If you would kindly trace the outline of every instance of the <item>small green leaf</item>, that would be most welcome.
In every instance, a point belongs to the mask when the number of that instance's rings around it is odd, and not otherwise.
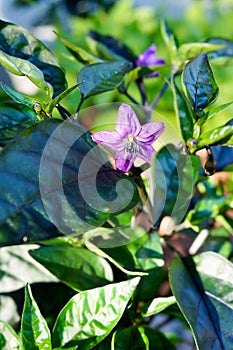
[[[206,41],[209,43],[216,45],[221,45],[224,47],[223,48],[212,52],[208,54],[208,56],[211,61],[214,64],[222,66],[232,65],[233,59],[233,41],[223,38],[210,38]]]
[[[195,56],[196,56],[202,53],[207,53],[218,50],[222,49],[225,46],[220,44],[220,45],[203,42],[198,43],[194,42],[195,43],[190,43],[182,44],[179,48],[177,54],[180,61],[184,62],[187,60],[189,60]]]
[[[10,325],[0,320],[0,349],[3,350],[21,350],[20,344],[20,340],[18,336],[15,332]]]
[[[136,80],[145,76],[149,75],[155,71],[159,71],[165,67],[166,67],[164,64],[163,65],[149,66],[139,66],[129,71],[126,76],[126,85]]]
[[[14,102],[2,102],[0,106],[0,144],[4,146],[7,142],[16,137],[19,132],[38,122],[37,116],[33,109],[21,104],[18,104]]]
[[[51,115],[53,110],[59,102],[67,96],[81,84],[83,83],[81,82],[79,83],[77,83],[71,87],[67,89],[60,94],[55,98],[52,101],[52,102],[47,105],[45,110],[49,114],[47,115]]]
[[[156,298],[149,302],[144,305],[142,311],[143,317],[147,317],[152,316],[163,311],[168,307],[176,303],[176,300],[174,296],[169,296],[171,297],[160,297]]]
[[[32,295],[31,290],[28,284],[25,289],[25,299],[22,317],[21,324],[21,335],[23,348],[30,350],[52,350],[50,332],[47,324],[45,320],[41,314],[39,309]]]
[[[63,282],[75,290],[80,291],[105,285],[113,280],[112,270],[107,261],[86,249],[77,247],[61,247],[53,246],[51,247],[42,247],[38,249],[30,251],[31,256],[39,262],[46,268]]]
[[[166,21],[161,21],[161,31],[163,39],[169,52],[172,63],[176,58],[177,54],[178,44],[176,38],[174,34],[169,27]]]
[[[141,278],[137,277],[127,281],[112,284],[102,287],[82,292],[74,296],[61,311],[55,324],[53,332],[53,345],[66,347],[76,345],[83,350],[87,350],[90,349],[106,337],[116,325],[119,321],[132,295]]]
[[[102,63],[97,63],[83,67],[78,74],[78,82],[84,82],[79,88],[81,94],[84,98],[111,90],[112,90],[119,86],[123,79],[125,75],[131,68],[131,64],[126,62],[104,62]]]
[[[184,140],[186,142],[193,136],[194,126],[194,117],[192,109],[189,102],[184,94],[180,91],[175,82],[172,85],[173,94],[174,98],[174,103],[176,114],[179,120],[181,132]]]
[[[206,112],[206,120],[208,120],[215,116],[217,113],[223,110],[229,106],[232,105],[233,101],[231,101],[229,102],[216,107],[212,108]]]
[[[153,197],[154,197],[153,217],[155,222],[159,223],[164,216],[172,216],[176,223],[183,219],[188,208],[189,202],[194,190],[194,186],[199,176],[200,160],[197,156],[191,156],[183,154],[178,148],[171,144],[168,144],[162,148],[155,154],[155,158],[152,162],[152,174],[154,185]]]
[[[61,42],[63,43],[68,50],[75,58],[75,59],[81,63],[86,64],[92,64],[100,61],[100,59],[89,53],[82,48],[77,46],[69,41],[63,38],[56,33],[56,34]]]
[[[33,102],[32,98],[17,91],[8,86],[2,82],[0,82],[1,87],[5,92],[7,94],[14,100],[17,102],[22,104],[32,109],[33,109],[34,102]]]
[[[8,56],[21,59],[23,63],[24,69],[33,67],[34,71],[36,66],[40,73],[37,74],[42,74],[49,87],[52,85],[54,92],[54,96],[56,96],[66,89],[66,82],[65,75],[56,58],[44,44],[33,36],[29,31],[20,26],[0,20],[0,35],[1,33],[0,49]],[[32,64],[26,65],[25,66],[25,61]],[[26,73],[30,74],[30,70]]]
[[[233,311],[231,294],[232,292],[232,282],[233,264],[218,254],[211,252],[205,252],[192,258],[190,257],[182,259],[177,258],[172,261],[169,271],[169,278],[172,291],[176,298],[179,307],[184,315],[192,330],[197,349],[204,350],[208,350],[213,348],[220,349],[231,349],[233,345],[233,330],[232,323],[228,320],[232,318]]]
[[[42,71],[29,61],[22,59],[23,58],[14,57],[0,50],[0,64],[7,70],[12,73],[16,75],[23,76],[25,76],[32,81],[35,85],[41,89],[46,91],[51,97],[53,93],[53,91],[52,86],[47,82],[45,80]]]
[[[208,145],[233,145],[233,126],[231,125],[226,125],[228,126],[224,126],[218,127],[212,130],[207,131],[200,135],[201,136],[197,139],[197,143],[194,149],[195,151],[199,149],[203,148]]]
[[[0,276],[1,292],[4,293],[11,292],[19,289],[25,286],[26,283],[47,282],[55,282],[58,280],[52,276],[48,271],[35,261],[31,258],[28,252],[29,250],[38,247],[34,245],[21,245],[17,246],[7,247],[0,248],[0,254],[1,258],[0,263]]]
[[[185,67],[183,73],[183,83],[186,89],[187,96],[192,104],[195,115],[197,112],[202,110],[210,104],[214,102],[217,97],[218,93],[218,87],[215,81],[213,73],[209,64],[207,54],[203,53],[197,56],[188,62]]]

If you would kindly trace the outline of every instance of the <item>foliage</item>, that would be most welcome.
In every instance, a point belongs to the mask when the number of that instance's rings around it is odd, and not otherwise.
[[[0,63],[8,72],[28,78],[37,88],[35,95],[29,96],[2,82],[0,113],[0,286],[0,349],[55,349],[86,350],[120,349],[175,349],[183,341],[182,335],[172,334],[171,320],[188,327],[196,349],[233,349],[232,307],[232,281],[233,185],[232,150],[233,142],[231,74],[227,67],[233,64],[232,40],[224,36],[230,18],[219,19],[221,7],[213,7],[215,18],[208,21],[218,23],[222,36],[217,37],[212,25],[205,26],[201,16],[195,28],[188,11],[183,21],[160,21],[151,10],[133,8],[127,1],[119,1],[106,14],[102,9],[85,18],[69,17],[71,32],[68,36],[63,27],[56,22],[56,40],[52,51],[27,30],[16,24],[0,21]],[[134,130],[136,135],[121,135],[125,152],[136,151],[146,142],[151,145],[152,126],[157,122],[165,123],[165,132],[155,143],[151,163],[136,163],[125,173],[114,164],[115,137],[98,146],[91,137],[94,132],[113,129],[120,104],[130,104],[140,121],[148,132],[142,141],[136,138],[141,136],[133,124],[128,128],[122,125],[121,130]],[[136,66],[137,57],[153,43],[166,64]],[[159,315],[166,316],[171,332],[153,326],[153,320]],[[199,2],[192,6],[192,14],[200,13]]]

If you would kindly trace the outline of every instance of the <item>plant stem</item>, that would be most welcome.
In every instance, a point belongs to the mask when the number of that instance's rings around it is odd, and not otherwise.
[[[161,98],[167,89],[168,88],[168,84],[169,83],[165,82],[162,88],[154,100],[151,105],[151,109],[154,110],[158,103]]]

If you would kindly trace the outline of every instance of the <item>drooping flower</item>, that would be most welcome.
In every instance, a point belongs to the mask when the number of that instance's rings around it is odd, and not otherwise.
[[[162,58],[156,57],[156,46],[157,45],[153,44],[141,54],[138,57],[136,61],[136,66],[149,67],[151,66],[162,65],[166,63]],[[155,71],[150,74],[146,76],[149,77],[154,77],[158,76],[158,72],[156,71]]]
[[[141,125],[133,109],[128,104],[121,104],[118,111],[118,115],[116,123],[116,130],[101,131],[92,135],[92,139],[97,143],[107,146],[115,150],[115,167],[123,172],[128,172],[132,166],[136,158],[138,157],[150,164],[153,153],[154,155],[155,151],[151,144],[161,135],[164,130],[164,124],[161,122],[151,122]]]

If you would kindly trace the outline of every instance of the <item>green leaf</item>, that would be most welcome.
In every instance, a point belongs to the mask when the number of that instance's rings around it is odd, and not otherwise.
[[[169,27],[166,21],[161,21],[161,33],[164,41],[168,50],[172,63],[176,58],[177,54],[178,44],[176,38],[174,34]]]
[[[84,98],[111,90],[112,90],[119,86],[123,79],[125,75],[131,68],[131,64],[126,62],[105,62],[101,63],[97,63],[83,67],[78,74],[78,82],[84,82],[79,88],[81,94]]]
[[[61,311],[55,324],[53,332],[53,345],[66,347],[76,345],[83,350],[91,349],[95,345],[97,344],[107,336],[119,321],[132,295],[141,278],[137,277],[128,281],[112,284],[102,287],[82,292],[74,296]]]
[[[160,149],[156,154],[152,162],[152,174],[154,186],[153,193],[154,202],[153,211],[153,217],[155,222],[159,223],[164,216],[171,216],[176,222],[180,222],[184,217],[189,205],[190,199],[193,193],[195,184],[198,178],[200,165],[200,159],[196,156],[191,156],[183,154],[178,148],[171,144],[168,144]]]
[[[45,80],[42,71],[29,61],[16,57],[9,55],[4,52],[0,50],[0,63],[5,69],[14,74],[20,76],[25,76],[30,80],[38,87],[43,90],[52,97],[53,91],[52,86],[47,82]]]
[[[0,349],[3,350],[19,350],[21,349],[20,344],[20,340],[18,336],[15,332],[11,327],[10,325],[0,320]]]
[[[64,73],[60,66],[58,61],[44,44],[37,39],[28,31],[20,26],[0,20],[0,50],[2,50],[7,64],[11,64],[11,68],[18,72],[18,69],[23,69],[28,75],[33,73],[29,71],[33,68],[37,75],[35,80],[39,82],[39,74],[35,67],[37,67],[40,72],[49,86],[52,85],[54,92],[54,96],[56,96],[66,89],[66,81]],[[14,68],[14,62],[20,67]],[[24,65],[21,67],[20,61]],[[10,59],[10,63],[9,63],[8,59]]]
[[[144,305],[142,311],[143,317],[147,317],[152,316],[163,311],[168,307],[176,303],[176,300],[174,296],[169,296],[171,297],[160,297],[156,298],[149,302]]]
[[[39,262],[58,278],[63,282],[75,290],[80,291],[105,285],[113,280],[112,270],[108,262],[87,249],[76,247],[61,247],[53,246],[51,247],[42,247],[36,250],[30,251],[31,256]]]
[[[46,112],[49,114],[47,115],[51,115],[53,110],[59,102],[67,96],[81,84],[83,83],[81,82],[80,82],[67,89],[60,94],[49,103],[46,107]]]
[[[194,42],[190,43],[186,43],[181,45],[178,50],[177,54],[179,59],[183,62],[187,60],[189,60],[195,56],[196,56],[202,53],[207,53],[222,49],[225,46],[223,45],[219,45],[210,43],[202,42],[198,43]]]
[[[106,154],[93,142],[89,133],[75,122],[63,121],[56,119],[47,119],[25,130],[0,153],[0,190],[1,194],[0,203],[1,208],[0,215],[0,246],[14,244],[20,244],[24,242],[36,242],[54,237],[61,234],[82,233],[86,230],[103,224],[112,214],[127,211],[137,203],[138,193],[133,181],[123,173],[112,169],[107,160]]]
[[[32,98],[17,91],[8,86],[2,82],[0,82],[0,85],[1,87],[5,92],[7,94],[14,100],[19,103],[24,105],[32,109],[33,109],[34,102],[33,102]]]
[[[92,64],[100,61],[101,60],[97,57],[89,53],[82,48],[77,46],[69,41],[63,38],[56,33],[56,34],[61,42],[63,43],[68,50],[75,58],[75,59],[81,63],[86,64]]]
[[[215,81],[213,73],[209,64],[207,54],[203,53],[197,56],[188,62],[185,67],[183,73],[183,83],[186,89],[187,96],[192,104],[193,108],[195,114],[214,102],[217,97],[218,93],[218,87]]]
[[[226,259],[216,253],[206,252],[196,256],[193,261],[191,257],[182,259],[177,258],[172,261],[169,272],[169,277],[173,293],[181,310],[190,326],[192,330],[197,348],[201,350],[218,349],[230,349],[233,345],[233,330],[232,323],[228,320],[232,318],[233,308],[231,295],[232,289],[232,281],[233,265]]]
[[[30,350],[36,350],[34,349],[43,350],[52,350],[50,332],[47,324],[45,320],[41,314],[39,309],[32,295],[31,290],[29,284],[25,288],[25,299],[22,317],[21,324],[21,336],[23,348]]]
[[[233,101],[231,101],[229,102],[216,107],[212,108],[206,112],[206,120],[208,120],[215,116],[217,113],[223,110],[229,106],[232,105]]]
[[[223,45],[223,48],[212,52],[208,54],[209,59],[211,59],[211,63],[212,62],[217,65],[222,65],[226,66],[228,65],[232,65],[233,59],[233,41],[223,38],[210,38],[206,41],[209,43],[216,45]]]
[[[229,126],[224,126],[218,127],[212,130],[207,131],[200,135],[201,136],[197,139],[197,143],[194,149],[195,151],[204,147],[208,145],[233,145],[233,126],[231,125],[227,125]]]
[[[0,277],[1,291],[2,293],[11,292],[18,289],[24,287],[26,283],[45,282],[55,282],[57,281],[48,271],[35,261],[31,258],[28,252],[29,250],[37,247],[38,246],[28,245],[24,246],[20,245],[18,246],[6,247],[0,248],[0,254],[1,258],[0,263]]]
[[[16,137],[19,132],[38,122],[37,116],[34,110],[24,105],[13,102],[1,102],[0,109],[0,144],[4,146],[7,142]]]
[[[129,71],[126,76],[126,85],[136,80],[145,76],[149,75],[155,71],[159,71],[162,67],[163,70],[165,66],[163,63],[163,65],[149,66],[139,66]]]
[[[114,350],[124,350],[128,349],[133,350],[164,350],[164,349],[169,350],[175,350],[175,348],[161,332],[156,329],[146,326],[135,327],[134,325],[130,327],[121,329],[116,331],[114,339]]]
[[[180,91],[175,82],[172,84],[172,88],[174,99],[174,105],[175,109],[180,125],[181,132],[184,140],[186,142],[193,136],[194,126],[194,117],[192,109],[189,102],[184,94]]]

